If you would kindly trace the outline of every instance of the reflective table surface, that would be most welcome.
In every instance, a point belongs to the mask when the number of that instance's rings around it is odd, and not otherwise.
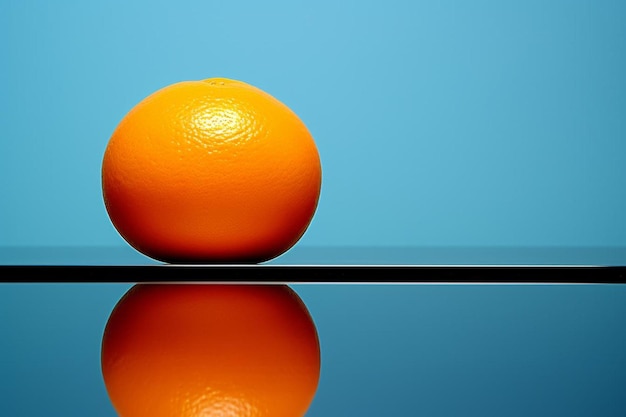
[[[546,248],[447,248],[294,248],[281,257],[261,265],[216,265],[172,266],[153,261],[128,248],[5,248],[0,251],[0,378],[0,415],[23,417],[115,417],[100,371],[100,349],[104,327],[114,306],[137,281],[260,281],[287,282],[306,304],[318,330],[322,356],[322,369],[318,390],[306,417],[380,416],[384,415],[514,417],[590,416],[619,417],[626,415],[626,288],[623,270],[626,252],[622,249]]]
[[[295,247],[279,257],[258,265],[181,265],[165,264],[144,256],[128,246],[114,247],[96,247],[0,248],[0,282],[143,282],[148,281],[239,282],[336,283],[340,282],[399,283],[423,282],[480,283],[626,283],[626,248],[606,248],[556,247],[534,248],[497,247],[491,248],[477,247],[457,248],[435,247],[428,248],[408,247]]]

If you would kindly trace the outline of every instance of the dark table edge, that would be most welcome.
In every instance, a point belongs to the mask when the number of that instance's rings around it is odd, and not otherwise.
[[[571,284],[626,284],[626,266],[544,266],[508,266],[494,265],[478,266],[454,265],[450,266],[410,265],[158,265],[123,266],[109,265],[0,265],[0,283],[102,283],[177,282],[234,283],[368,283],[376,284],[403,283],[434,283]]]

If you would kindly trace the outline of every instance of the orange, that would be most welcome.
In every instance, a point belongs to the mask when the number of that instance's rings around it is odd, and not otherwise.
[[[305,414],[316,392],[320,373],[320,352],[317,332],[310,314],[297,294],[286,285],[160,284],[138,284],[130,289],[115,306],[104,330],[101,354],[102,373],[109,398],[120,417],[300,417]]]
[[[221,78],[199,81],[188,81],[172,84],[150,95],[135,106],[120,122],[107,144],[102,163],[102,189],[106,210],[114,226],[123,238],[138,251],[158,260],[174,263],[254,263],[269,260],[290,249],[305,233],[317,208],[321,184],[321,166],[318,150],[311,134],[300,118],[287,106],[269,94],[244,82]]]

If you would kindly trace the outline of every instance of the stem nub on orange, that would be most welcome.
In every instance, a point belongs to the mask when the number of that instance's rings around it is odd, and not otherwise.
[[[109,398],[120,417],[202,417],[206,416],[251,417],[303,417],[314,398],[320,376],[320,347],[316,329],[310,314],[297,294],[286,285],[140,284],[131,288],[113,309],[105,328],[102,342],[101,361],[103,377]]]
[[[107,213],[118,232],[134,248],[152,258],[173,263],[201,263],[262,262],[278,256],[293,246],[302,236],[308,227],[317,208],[321,184],[321,164],[316,144],[305,124],[290,108],[264,91],[243,82],[221,78],[199,81],[188,81],[170,85],[150,95],[134,107],[119,123],[108,143],[102,163],[102,188]]]

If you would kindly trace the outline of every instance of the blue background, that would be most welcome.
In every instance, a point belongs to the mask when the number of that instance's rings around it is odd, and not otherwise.
[[[626,3],[618,0],[438,1],[114,1],[0,1],[0,191],[0,245],[124,245],[107,218],[100,192],[100,164],[107,141],[124,114],[147,95],[173,82],[221,76],[243,80],[266,90],[291,107],[308,126],[317,141],[323,165],[324,182],[319,209],[301,245],[399,245],[626,246],[626,76]]]
[[[221,76],[243,80],[270,92],[298,113],[316,138],[323,164],[324,182],[318,212],[299,246],[518,247],[626,247],[626,238],[626,32],[626,3],[621,1],[314,1],[111,1],[105,2],[0,0],[0,246],[125,246],[104,211],[100,188],[100,163],[108,138],[123,115],[146,95],[173,82]],[[296,285],[317,323],[323,350],[322,381],[309,416],[379,415],[478,416],[623,416],[626,411],[626,288],[609,286],[410,286]],[[5,285],[0,290],[0,414],[14,416],[113,416],[99,373],[99,343],[108,314],[129,284]]]

